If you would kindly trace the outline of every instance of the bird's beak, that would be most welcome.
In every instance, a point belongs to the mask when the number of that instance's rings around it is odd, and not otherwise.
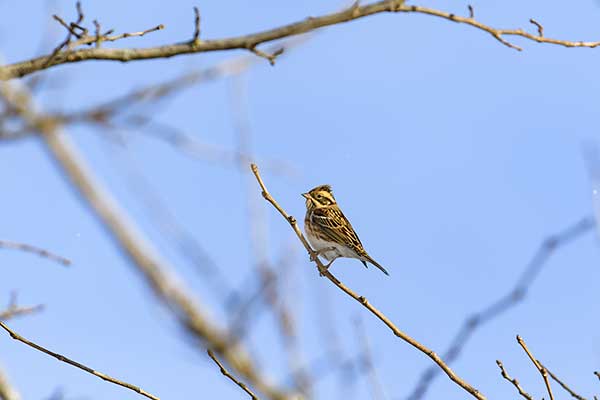
[[[302,193],[301,196],[307,199],[309,199],[309,193]]]

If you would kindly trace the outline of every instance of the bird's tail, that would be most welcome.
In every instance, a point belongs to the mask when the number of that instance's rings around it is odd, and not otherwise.
[[[366,260],[362,260],[363,264],[365,264],[365,268],[367,266],[365,261],[367,261],[378,268],[379,269],[384,273],[389,276],[389,275],[388,271],[373,259],[368,255],[365,255],[364,258]]]

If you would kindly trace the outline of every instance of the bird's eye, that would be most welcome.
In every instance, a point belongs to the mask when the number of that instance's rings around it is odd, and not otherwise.
[[[317,194],[316,198],[317,196],[317,199],[321,199],[322,197],[322,195],[321,194]]]

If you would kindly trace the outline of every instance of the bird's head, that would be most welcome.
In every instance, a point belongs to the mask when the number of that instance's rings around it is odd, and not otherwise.
[[[306,205],[307,209],[315,207],[322,207],[331,205],[336,204],[336,202],[330,185],[321,185],[314,188],[308,192],[301,195],[306,199]]]

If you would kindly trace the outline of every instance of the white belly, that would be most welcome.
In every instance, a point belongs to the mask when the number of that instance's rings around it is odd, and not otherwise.
[[[330,261],[338,257],[357,258],[356,253],[347,247],[334,242],[326,241],[319,238],[309,233],[309,231],[305,229],[305,231],[307,234],[307,238],[314,250],[319,250],[327,248],[334,248],[334,250],[327,251],[320,254],[322,256],[327,260]]]

